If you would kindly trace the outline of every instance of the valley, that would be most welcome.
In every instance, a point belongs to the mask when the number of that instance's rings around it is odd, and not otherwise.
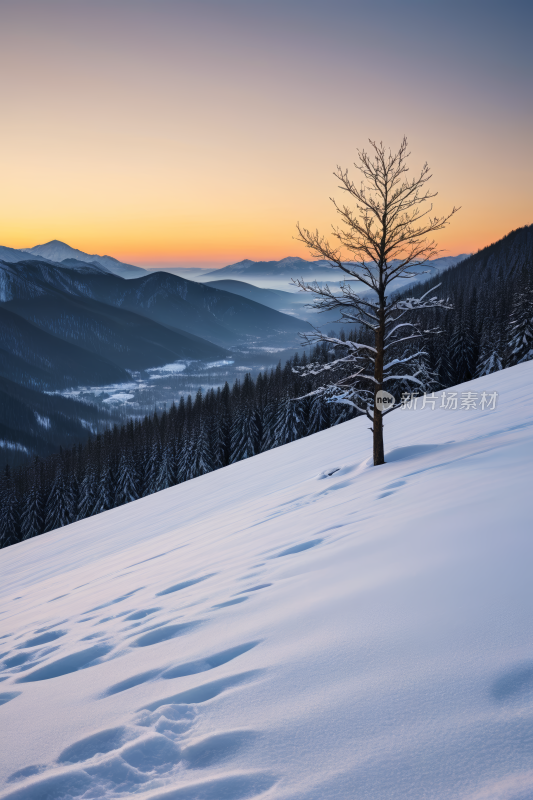
[[[226,382],[231,386],[238,380],[242,380],[245,374],[249,374],[255,379],[260,372],[273,370],[280,361],[282,365],[298,351],[302,353],[310,348],[254,348],[230,351],[227,357],[218,361],[179,361],[159,367],[132,373],[128,381],[96,386],[80,386],[58,392],[62,397],[77,400],[107,412],[112,411],[114,418],[123,422],[129,418],[143,416],[156,410],[160,411],[170,407],[172,403],[190,395],[194,397],[200,389],[203,393],[211,389],[222,388]]]

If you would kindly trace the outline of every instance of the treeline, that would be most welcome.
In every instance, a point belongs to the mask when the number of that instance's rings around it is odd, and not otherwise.
[[[111,428],[81,444],[44,459],[35,457],[31,465],[12,470],[6,466],[0,491],[0,544],[6,546],[116,507],[337,424],[353,416],[351,408],[330,405],[321,397],[297,399],[315,389],[312,378],[302,378],[292,370],[307,364],[305,351],[268,373],[260,373],[255,381],[247,374],[233,385],[190,396],[169,409]],[[326,345],[316,345],[312,360],[326,361],[332,357]]]
[[[533,358],[533,224],[512,232],[502,239],[410,291],[406,290],[403,295],[418,297],[435,285],[441,284],[434,294],[449,299],[454,308],[446,312],[425,312],[420,315],[424,329],[440,327],[442,334],[428,338],[424,344],[427,355],[425,362],[437,388],[452,386],[499,370]]]
[[[302,377],[299,371],[309,362],[306,354],[294,356],[281,368],[259,375],[255,381],[247,374],[241,382],[182,400],[167,411],[111,428],[89,441],[45,459],[35,458],[31,465],[4,472],[0,489],[0,547],[12,544],[131,501],[343,422],[355,414],[349,406],[328,403],[328,394],[308,396],[328,375]],[[405,292],[405,296],[419,296],[439,282],[438,297],[449,297],[453,310],[420,312],[423,329],[440,328],[442,334],[413,342],[412,347],[423,351],[413,367],[421,382],[420,391],[437,391],[533,358],[533,225],[516,231],[429,281]],[[328,344],[318,344],[308,359],[313,362],[326,363],[342,356],[342,345],[332,350]],[[347,338],[373,345],[372,334],[353,329]],[[399,377],[392,391],[397,400],[413,387]],[[332,369],[330,379],[339,377]]]

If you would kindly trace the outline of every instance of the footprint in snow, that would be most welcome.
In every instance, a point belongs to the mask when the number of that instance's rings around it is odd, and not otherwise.
[[[145,587],[140,587],[138,588],[118,597],[114,599],[99,605],[85,612],[85,614],[90,614],[94,612],[122,602],[130,597]]]
[[[130,645],[132,647],[144,647],[149,646],[178,637],[187,633],[202,624],[204,620],[200,620],[170,625],[164,625],[151,630],[135,639]]]
[[[220,776],[216,771],[221,763],[229,763],[258,737],[257,732],[248,730],[221,731],[196,739],[187,738],[200,712],[197,706],[221,694],[251,682],[261,672],[257,671],[223,678],[154,702],[139,711],[131,724],[98,731],[75,742],[62,751],[55,762],[48,765],[30,765],[14,773],[7,780],[11,782],[26,780],[30,782],[6,796],[4,800],[34,800],[40,798],[95,796],[121,795],[149,791],[152,800],[175,798],[182,800],[219,800],[222,796],[236,800],[256,797],[275,785],[276,779],[273,775],[260,772]],[[227,662],[255,646],[259,642],[251,642],[210,656],[202,662],[191,662],[178,668],[184,672],[202,667],[210,669]],[[54,774],[46,775],[53,768]]]
[[[394,494],[396,489],[404,485],[406,485],[406,481],[402,480],[399,480],[388,485],[384,487],[384,491],[378,495],[377,499],[382,499],[386,497]]]
[[[111,686],[101,697],[105,697],[119,693],[157,678],[168,680],[209,671],[232,661],[257,646],[261,641],[251,641],[197,660],[165,669],[156,669],[137,674]]]
[[[253,592],[261,590],[265,588],[271,587],[273,585],[270,583],[264,583],[266,584],[261,584],[251,587],[247,588],[236,593],[236,596]]]
[[[241,596],[212,606],[212,609],[220,609],[239,604],[247,600],[249,598],[246,596]]]
[[[500,676],[494,683],[492,687],[491,692],[493,699],[499,702],[514,702],[522,700],[529,700],[533,695],[533,661],[520,663]]]
[[[301,543],[285,549],[280,552],[269,557],[270,559],[274,559],[283,557],[299,553],[315,547],[322,543],[324,539],[318,538]]]
[[[156,596],[161,596],[180,591],[203,581],[213,576],[217,573],[213,573],[198,578],[189,580],[182,582],[156,593]]]
[[[85,649],[51,662],[46,665],[24,675],[16,680],[16,683],[31,682],[51,679],[77,671],[99,663],[100,659],[106,655],[113,649],[111,645],[99,644]]]

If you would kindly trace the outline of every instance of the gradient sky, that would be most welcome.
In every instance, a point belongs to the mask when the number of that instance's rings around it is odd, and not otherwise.
[[[463,209],[439,240],[447,255],[475,251],[517,227],[533,222],[533,3],[529,0],[438,1],[284,0],[144,0],[0,0],[0,160],[0,244],[23,248],[57,238],[89,253],[109,254],[131,263],[219,266],[245,258],[271,259],[308,254],[294,239],[296,222],[327,232],[335,217],[328,196],[341,196],[332,173],[337,164],[349,166],[370,137],[396,148],[405,133],[409,140],[413,169],[427,160],[432,168],[436,211],[445,212],[455,204]]]

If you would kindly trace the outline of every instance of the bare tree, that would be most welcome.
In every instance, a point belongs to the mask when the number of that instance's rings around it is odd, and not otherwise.
[[[370,141],[371,151],[358,150],[358,162],[353,164],[363,177],[359,185],[351,180],[346,169],[338,167],[334,174],[343,190],[355,201],[355,211],[331,198],[342,223],[341,227],[333,226],[334,246],[316,230],[312,232],[298,224],[298,240],[304,243],[314,255],[328,261],[346,275],[336,295],[329,287],[297,280],[293,282],[302,290],[316,295],[312,306],[320,310],[336,310],[340,316],[339,322],[354,324],[372,334],[370,343],[345,341],[316,332],[307,340],[328,342],[339,357],[325,364],[309,364],[304,371],[309,374],[340,370],[343,375],[324,389],[335,402],[347,403],[368,416],[372,423],[374,465],[384,464],[383,416],[396,406],[385,408],[381,402],[382,392],[399,380],[422,386],[416,368],[425,351],[415,348],[401,354],[399,347],[409,347],[413,341],[439,329],[421,330],[415,314],[422,309],[451,307],[443,300],[427,294],[420,298],[393,299],[388,294],[392,280],[414,278],[439,252],[431,235],[444,228],[458,209],[454,208],[446,217],[431,217],[433,195],[425,187],[431,176],[427,162],[413,179],[407,179],[409,155],[406,137],[394,154],[382,144]],[[429,207],[421,209],[422,205],[429,202]]]

